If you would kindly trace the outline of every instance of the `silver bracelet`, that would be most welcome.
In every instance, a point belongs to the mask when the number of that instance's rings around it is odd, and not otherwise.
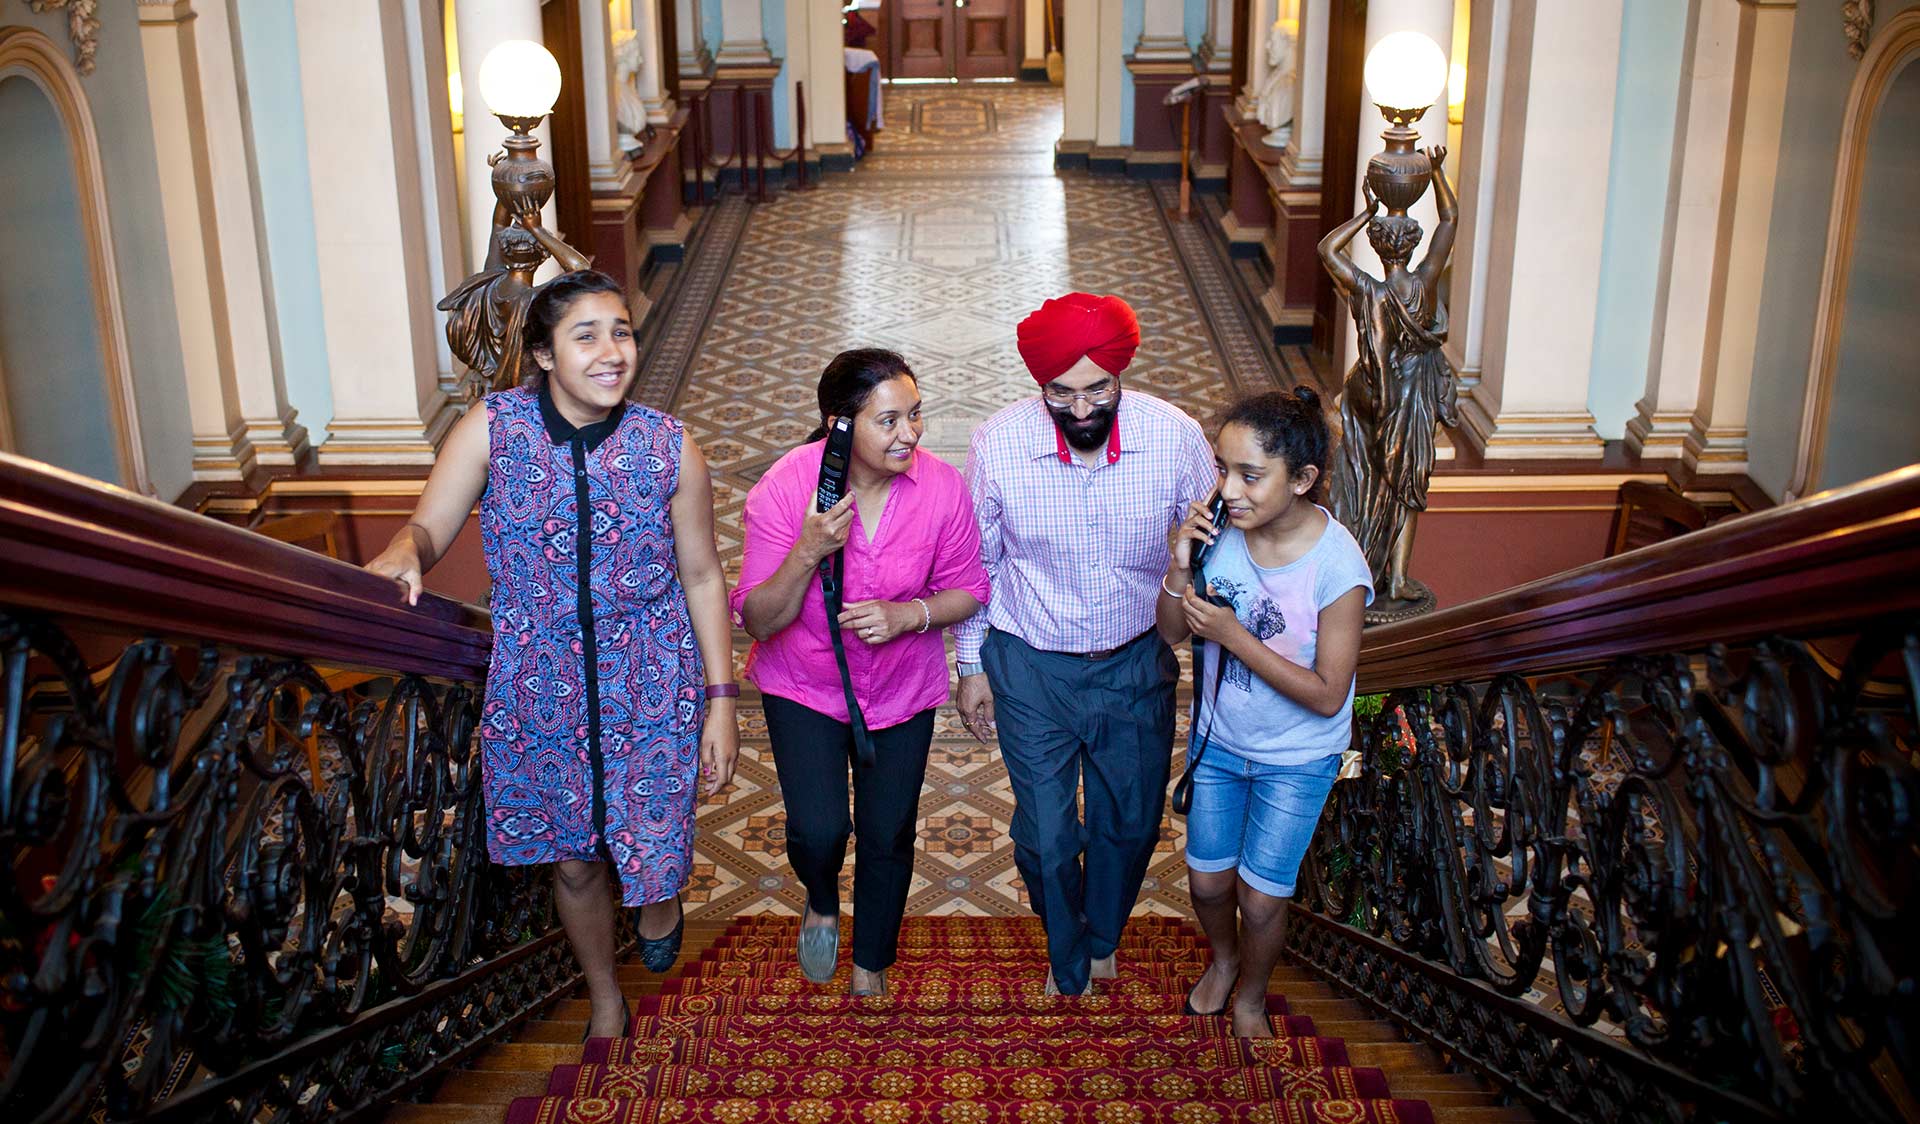
[[[1167,579],[1163,577],[1161,588],[1164,595],[1177,600],[1181,599],[1185,594],[1173,591],[1167,584]]]
[[[930,608],[927,603],[923,598],[916,597],[912,600],[922,605],[924,617],[922,626],[917,630],[917,634],[923,634],[928,631],[931,624],[931,615]]]

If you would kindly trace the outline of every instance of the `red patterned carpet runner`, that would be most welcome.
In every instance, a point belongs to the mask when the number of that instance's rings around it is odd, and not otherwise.
[[[637,1011],[628,1037],[589,1041],[579,1064],[555,1067],[545,1097],[515,1100],[506,1124],[654,1124],[667,1121],[730,1124],[1085,1124],[1433,1124],[1426,1102],[1392,1099],[1382,1070],[1351,1066],[1342,1040],[1316,1037],[1311,1019],[1289,1015],[1283,997],[1268,998],[1273,1040],[1235,1039],[1225,1018],[1182,1015],[1183,994],[1205,965],[1205,944],[1187,923],[1151,917],[1134,919],[1119,951],[1120,978],[1083,997],[1046,997],[1044,937],[1034,920],[920,916],[906,920],[887,998],[847,998],[847,941],[836,981],[820,987],[803,980],[794,961],[795,918],[742,917],[698,960],[687,964]]]

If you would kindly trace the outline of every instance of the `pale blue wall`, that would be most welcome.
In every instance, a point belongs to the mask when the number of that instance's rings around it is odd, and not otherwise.
[[[702,15],[703,37],[710,54],[717,54],[724,39],[724,32],[721,0],[700,0],[700,10]]]
[[[1184,30],[1190,49],[1197,51],[1204,40],[1207,24],[1207,0],[1185,0],[1184,19]]]
[[[788,59],[785,0],[761,0],[762,22],[765,40],[769,51],[774,57],[782,60],[782,69],[775,81],[771,103],[775,147],[784,148],[790,145],[794,134],[790,92],[787,79],[791,63]]]
[[[1819,488],[1837,487],[1920,461],[1920,379],[1913,357],[1913,340],[1920,293],[1920,211],[1912,206],[1913,185],[1920,180],[1920,64],[1909,62],[1889,86],[1869,136],[1843,326],[1828,414],[1828,434]]]
[[[1144,0],[1122,0],[1122,40],[1121,51],[1123,56],[1130,56],[1139,40],[1144,28]],[[1134,133],[1134,84],[1130,72],[1123,65],[1120,88],[1121,112],[1120,145],[1132,145]]]
[[[0,146],[11,158],[0,162],[0,196],[8,199],[8,220],[0,226],[0,258],[17,267],[0,271],[0,369],[5,372],[8,410],[17,453],[110,482],[120,483],[111,410],[104,374],[105,361],[96,320],[85,237],[65,134],[57,111],[41,89],[23,76],[0,79]]]
[[[334,412],[326,346],[293,0],[249,0],[235,8],[243,58],[243,83],[253,135],[257,191],[264,222],[267,262],[288,399],[315,446],[322,443]]]
[[[1681,94],[1682,55],[1686,36],[1687,5],[1670,0],[1626,0],[1624,12],[1590,382],[1588,407],[1594,414],[1596,431],[1603,439],[1621,439],[1646,386],[1668,195],[1672,186],[1672,153]]]

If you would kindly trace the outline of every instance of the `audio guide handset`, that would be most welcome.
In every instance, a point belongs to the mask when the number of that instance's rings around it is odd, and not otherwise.
[[[1192,660],[1194,715],[1190,725],[1190,749],[1186,768],[1172,794],[1172,809],[1175,814],[1187,815],[1191,808],[1195,770],[1203,757],[1210,739],[1213,711],[1208,704],[1213,700],[1202,690],[1202,679],[1205,662],[1205,641],[1195,634]],[[1190,547],[1190,590],[1213,605],[1229,609],[1234,608],[1230,600],[1207,590],[1204,567],[1227,528],[1226,501],[1217,491],[1209,503],[1207,514],[1212,527],[1213,541],[1194,541]],[[1224,650],[1217,653],[1213,677],[1214,692],[1218,690],[1222,668],[1227,655]],[[1202,708],[1208,711],[1205,726],[1199,721]]]
[[[874,765],[875,755],[870,735],[854,690],[839,618],[844,605],[844,547],[821,560],[818,569],[830,636],[840,677],[859,763],[868,766]],[[835,417],[828,429],[816,491],[816,507],[819,512],[829,511],[844,499],[849,489],[848,474],[852,455],[853,425],[852,418]]]

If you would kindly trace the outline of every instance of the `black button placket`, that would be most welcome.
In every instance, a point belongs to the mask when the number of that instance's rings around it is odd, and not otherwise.
[[[582,645],[588,750],[591,782],[591,805],[597,849],[611,861],[605,826],[605,799],[601,737],[597,652],[591,589],[592,555],[592,524],[586,461],[586,442],[584,434],[576,433],[569,442],[573,470],[576,513],[577,608]]]

